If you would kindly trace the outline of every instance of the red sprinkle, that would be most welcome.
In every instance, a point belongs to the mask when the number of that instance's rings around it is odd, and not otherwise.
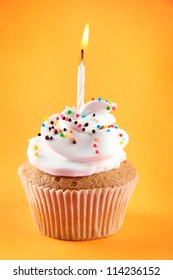
[[[68,117],[66,117],[65,120],[68,121]]]
[[[92,98],[92,101],[96,99],[94,98]]]
[[[81,128],[82,126],[82,124],[79,124],[78,127]]]
[[[77,119],[80,115],[78,114],[76,114]]]
[[[119,134],[120,137],[124,136],[122,135],[124,134]]]
[[[97,144],[93,144],[93,147],[96,148],[97,146]]]
[[[112,110],[116,110],[116,106],[112,106]]]
[[[99,150],[96,150],[95,153],[98,154],[99,154]]]
[[[56,120],[59,120],[59,117],[56,117]]]

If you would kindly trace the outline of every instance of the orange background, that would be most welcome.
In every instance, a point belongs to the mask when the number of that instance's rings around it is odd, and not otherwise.
[[[173,259],[173,216],[172,155],[173,129],[172,125],[173,81],[173,0],[135,0],[115,1],[111,0],[81,1],[36,0],[24,1],[0,0],[0,102],[1,130],[0,145],[1,149],[0,160],[1,181],[0,196],[0,259]],[[72,106],[76,104],[76,95],[77,65],[79,64],[80,42],[86,22],[90,22],[90,35],[89,46],[85,61],[86,67],[86,83],[85,100],[100,96],[106,99],[111,99],[119,104],[116,113],[117,123],[129,133],[130,141],[126,149],[128,158],[133,162],[139,174],[140,178],[130,203],[122,229],[119,233],[111,237],[94,241],[80,242],[69,242],[57,240],[46,237],[39,233],[32,222],[24,192],[17,174],[17,167],[26,160],[27,140],[38,133],[43,117],[59,112],[67,105]]]

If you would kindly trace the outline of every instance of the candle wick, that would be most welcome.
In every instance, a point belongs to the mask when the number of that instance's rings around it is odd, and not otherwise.
[[[84,59],[84,51],[85,50],[81,49],[81,61],[85,60]]]

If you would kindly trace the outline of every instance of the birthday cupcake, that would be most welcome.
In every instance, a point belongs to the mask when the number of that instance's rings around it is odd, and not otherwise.
[[[38,229],[45,235],[55,238],[67,240],[86,240],[104,237],[114,234],[119,230],[122,224],[128,203],[135,186],[138,179],[138,175],[134,167],[126,158],[126,154],[124,148],[128,142],[128,134],[117,126],[115,116],[110,114],[111,110],[116,110],[117,105],[99,98],[96,100],[92,100],[85,104],[77,111],[73,106],[72,108],[66,107],[62,113],[53,115],[46,119],[42,124],[39,135],[30,140],[27,152],[28,161],[21,165],[18,171],[25,191],[34,221]]]

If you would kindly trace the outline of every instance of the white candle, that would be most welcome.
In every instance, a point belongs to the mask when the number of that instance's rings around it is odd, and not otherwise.
[[[85,67],[82,61],[81,63],[78,67],[78,73],[77,88],[77,109],[79,110],[84,104],[84,92],[85,76]]]
[[[87,24],[84,31],[81,44],[82,48],[81,49],[81,62],[79,66],[78,65],[78,70],[77,87],[77,110],[80,110],[81,108],[84,104],[84,94],[85,76],[85,67],[83,62],[84,58],[84,50],[86,47],[88,43],[89,31],[89,25]]]

